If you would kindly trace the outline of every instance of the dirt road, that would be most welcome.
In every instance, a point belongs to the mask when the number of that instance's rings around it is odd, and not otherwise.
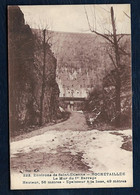
[[[109,171],[114,170],[114,166],[116,171],[119,170],[127,171],[132,167],[132,163],[130,159],[132,159],[132,152],[124,150],[121,147],[124,141],[124,137],[131,137],[131,130],[109,131],[89,130],[85,120],[84,114],[76,112],[73,112],[68,120],[64,122],[51,126],[42,128],[41,130],[37,130],[28,136],[22,137],[22,140],[11,142],[11,167],[12,171],[17,172],[28,170],[35,171],[33,170],[38,170],[41,172],[80,172]],[[37,133],[41,132],[41,134]]]

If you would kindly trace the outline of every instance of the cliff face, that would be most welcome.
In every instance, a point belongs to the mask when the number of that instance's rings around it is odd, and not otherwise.
[[[34,107],[34,102],[32,94],[32,85],[34,81],[31,72],[32,67],[33,63],[33,36],[30,27],[24,23],[24,19],[23,14],[17,6],[11,6],[13,7],[8,7],[8,53],[9,81],[9,88],[10,110],[10,127],[11,133],[13,133],[18,130],[33,123]]]
[[[47,43],[45,54],[46,52],[45,63],[45,75],[43,80],[44,56],[44,52],[42,48],[42,41],[37,39],[39,37],[37,34],[35,44],[36,44],[35,48],[36,48],[34,53],[35,57],[34,56],[35,60],[34,65],[36,68],[35,73],[37,76],[38,81],[34,89],[35,97],[36,95],[37,105],[38,103],[40,107],[41,106],[40,104],[42,93],[42,86],[43,88],[44,94],[42,110],[42,124],[44,124],[47,122],[51,122],[51,121],[61,117],[61,114],[59,110],[59,89],[58,85],[56,81],[56,70],[57,62],[48,44]],[[44,84],[43,82],[44,79]]]
[[[31,126],[37,125],[39,124],[40,110],[40,103],[42,80],[42,61],[36,61],[37,50],[36,45],[36,38],[33,34],[29,26],[25,25],[24,18],[23,14],[18,6],[9,6],[8,9],[8,56],[9,78],[9,98],[10,102],[9,106],[10,124],[10,132],[14,135],[19,134],[21,129],[27,129]],[[48,51],[46,57],[45,87],[44,95],[43,118],[43,124],[47,122],[51,121],[56,118],[59,114],[58,98],[59,94],[59,89],[55,79],[56,75],[56,60],[53,55],[51,51],[48,46]],[[40,53],[39,49],[37,53]]]
[[[59,108],[59,89],[58,85],[56,81],[56,73],[57,61],[52,52],[50,46],[47,41],[48,37],[47,38],[47,33],[45,33],[46,37],[45,44],[45,51],[44,51],[43,36],[43,30],[38,30],[40,31],[33,32],[35,38],[34,57],[34,72],[36,76],[36,81],[37,79],[36,85],[34,88],[34,93],[36,97],[37,104],[41,107],[41,103],[42,89],[44,94],[42,110],[42,124],[45,124],[46,122],[50,122],[59,118],[61,118],[61,114]],[[44,66],[45,64],[45,74],[43,77],[43,72]],[[45,52],[45,60],[44,57],[44,53]]]

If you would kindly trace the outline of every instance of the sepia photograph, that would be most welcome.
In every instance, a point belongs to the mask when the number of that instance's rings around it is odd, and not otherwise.
[[[83,5],[59,5],[7,6],[8,15],[7,19],[8,27],[8,70],[9,92],[9,132],[10,154],[10,175],[11,189],[29,189],[86,188],[127,187],[133,187],[133,170],[132,121],[132,93],[131,62],[131,9],[130,4],[87,4]]]

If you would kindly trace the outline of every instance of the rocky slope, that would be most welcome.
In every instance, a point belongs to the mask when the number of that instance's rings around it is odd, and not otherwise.
[[[42,80],[42,65],[41,58],[39,62],[37,56],[37,52],[36,38],[33,34],[29,25],[25,25],[24,16],[19,7],[17,6],[8,6],[8,51],[9,81],[10,117],[10,131],[12,135],[20,134],[20,131],[24,131],[30,126],[34,126],[39,124],[40,110],[40,103]],[[56,118],[59,111],[58,102],[59,90],[58,86],[56,82],[56,60],[51,51],[48,45],[48,51],[46,57],[45,85],[44,95],[43,112],[43,124],[44,124]],[[41,51],[39,55],[42,55]]]

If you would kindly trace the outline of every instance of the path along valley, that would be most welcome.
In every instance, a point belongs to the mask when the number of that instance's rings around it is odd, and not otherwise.
[[[100,131],[95,129],[91,130],[87,126],[84,114],[79,112],[72,112],[70,118],[66,121],[56,124],[52,126],[44,127],[40,130],[36,130],[31,134],[22,137],[22,139],[17,139],[16,141],[12,141],[10,145],[11,159],[11,170],[14,172],[19,172],[22,170],[32,170],[30,171],[38,170],[41,172],[49,173],[58,172],[75,172],[79,173],[86,172],[112,171],[123,170],[123,171],[131,169],[132,165],[132,151],[128,151],[121,148],[127,138],[131,138],[132,134],[132,130],[130,129],[117,131],[113,130]]]

